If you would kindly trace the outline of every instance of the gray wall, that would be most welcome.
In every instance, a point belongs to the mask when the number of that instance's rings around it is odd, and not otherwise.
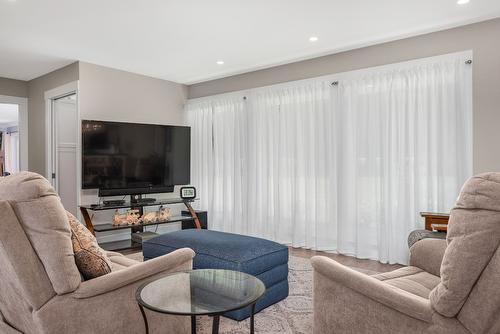
[[[80,62],[79,97],[79,103],[81,118],[86,119],[161,124],[182,125],[186,124],[183,108],[187,98],[187,87],[181,84],[87,63]],[[130,238],[130,230],[123,230],[119,233],[113,232],[99,234],[98,238],[99,242],[107,242]],[[81,190],[81,203],[97,203],[97,190]],[[112,219],[113,211],[95,213],[93,220],[95,224],[107,223]],[[158,233],[164,233],[181,228],[179,224],[168,224],[158,228]],[[161,197],[178,196],[178,188],[175,194],[166,194]],[[173,208],[176,214],[180,214],[179,208]]]
[[[45,175],[45,103],[44,96],[45,92],[73,81],[79,81],[79,103],[81,118],[88,119],[183,125],[185,124],[183,106],[187,98],[187,87],[180,84],[82,62],[77,62],[27,82],[28,92],[29,138],[29,169]]]
[[[45,103],[44,96],[45,92],[73,81],[77,81],[79,77],[79,69],[78,62],[77,62],[32,80],[28,82],[28,117],[29,139],[29,157],[28,162],[29,170],[45,175]]]
[[[192,85],[188,87],[189,98],[193,98],[252,88],[284,82],[308,78],[415,59],[466,50],[473,50],[474,55],[473,82],[474,114],[474,156],[473,160],[475,173],[487,171],[500,171],[500,155],[497,150],[500,142],[500,57],[500,19],[496,19],[466,26],[405,39],[289,64],[225,78]]]
[[[183,106],[187,98],[187,87],[180,84],[92,64],[80,62],[79,98],[81,118],[87,119],[147,123],[185,125]]]
[[[0,77],[0,95],[12,96],[19,97],[28,97],[28,83],[25,81],[11,79]]]

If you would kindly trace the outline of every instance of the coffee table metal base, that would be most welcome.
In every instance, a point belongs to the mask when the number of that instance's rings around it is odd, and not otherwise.
[[[213,316],[212,330],[212,334],[219,334],[220,315],[218,314]],[[250,334],[254,334],[255,327],[254,324],[255,302],[253,305],[252,303],[252,310],[250,318]],[[144,320],[146,332],[146,334],[149,334],[149,327],[147,317],[144,310],[143,305],[139,304],[140,309]],[[196,334],[197,330],[196,329],[196,317],[195,315],[191,315],[191,334]]]

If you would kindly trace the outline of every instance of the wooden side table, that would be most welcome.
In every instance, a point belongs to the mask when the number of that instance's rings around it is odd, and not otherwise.
[[[450,214],[443,213],[423,212],[419,213],[425,220],[425,229],[431,231],[446,232]]]

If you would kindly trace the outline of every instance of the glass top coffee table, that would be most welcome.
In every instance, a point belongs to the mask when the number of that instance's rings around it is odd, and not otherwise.
[[[136,293],[136,298],[139,304],[146,328],[146,332],[149,333],[148,321],[145,313],[144,308],[157,312],[166,314],[191,316],[191,332],[196,334],[196,316],[205,315],[213,316],[213,322],[212,333],[218,333],[220,315],[227,312],[243,308],[252,305],[250,332],[254,334],[254,319],[255,303],[266,291],[265,285],[257,278],[248,274],[235,271],[216,269],[201,269],[184,272],[178,272],[145,284],[139,287]]]

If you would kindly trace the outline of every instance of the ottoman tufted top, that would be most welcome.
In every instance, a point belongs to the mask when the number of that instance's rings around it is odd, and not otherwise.
[[[179,248],[188,247],[194,250],[196,254],[193,265],[194,269],[211,268],[216,268],[236,270],[256,275],[282,264],[288,263],[288,247],[269,240],[236,234],[207,230],[188,229],[165,234],[146,241],[143,245],[144,258],[153,258],[170,252]]]

